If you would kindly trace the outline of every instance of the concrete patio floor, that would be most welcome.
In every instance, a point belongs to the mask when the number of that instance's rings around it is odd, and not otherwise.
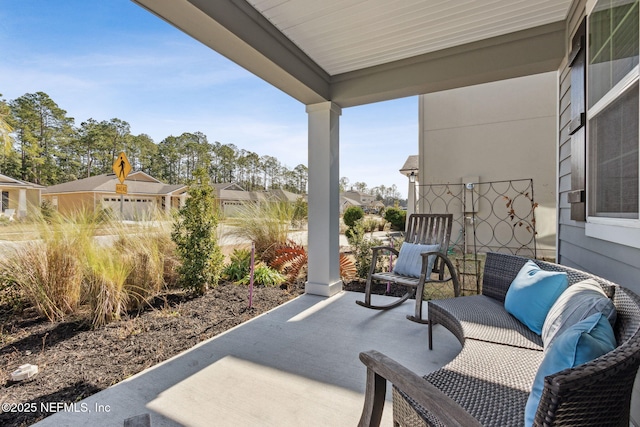
[[[454,336],[439,325],[434,328],[434,351],[427,350],[427,326],[408,321],[404,316],[413,312],[414,303],[410,301],[393,310],[382,312],[357,306],[354,301],[363,297],[360,293],[342,292],[330,298],[305,294],[277,308],[96,394],[76,404],[76,412],[59,412],[37,423],[37,427],[84,426],[123,426],[125,419],[146,413],[150,414],[152,426],[356,426],[362,409],[366,370],[358,358],[359,352],[375,349],[395,359],[419,374],[424,374],[438,368],[452,359],[461,349]],[[391,425],[391,405],[389,401],[385,406],[383,425]]]

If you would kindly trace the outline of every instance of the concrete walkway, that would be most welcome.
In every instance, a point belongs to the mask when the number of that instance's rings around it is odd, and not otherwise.
[[[451,360],[461,349],[454,336],[440,326],[435,326],[434,351],[427,350],[427,326],[407,321],[405,315],[413,312],[414,302],[407,302],[394,310],[382,312],[357,306],[354,301],[363,297],[362,293],[342,292],[330,298],[304,295],[189,350],[165,362],[140,373],[76,404],[76,412],[59,412],[35,424],[39,427],[82,426],[122,426],[125,419],[142,414],[150,414],[152,426],[356,426],[362,410],[366,370],[357,357],[360,352],[375,348],[420,374],[430,372]],[[391,402],[386,404],[383,425],[391,425]]]

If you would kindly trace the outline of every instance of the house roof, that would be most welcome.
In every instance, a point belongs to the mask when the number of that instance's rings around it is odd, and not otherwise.
[[[0,186],[5,188],[8,187],[22,188],[31,189],[40,189],[45,188],[41,185],[37,184],[28,182],[13,178],[3,174],[0,174]]]
[[[236,183],[215,183],[210,185],[218,191],[225,190],[229,190],[246,191],[241,186]]]
[[[341,204],[345,204],[346,203],[356,206],[360,206],[362,205],[360,202],[350,198],[343,196],[341,196]]]
[[[269,193],[271,196],[276,198],[279,200],[284,201],[295,202],[299,200],[302,196],[299,194],[280,189],[276,189],[274,190],[270,190]]]
[[[102,193],[115,192],[115,185],[121,183],[114,173],[99,175],[55,185],[46,188],[41,192],[46,195],[71,193],[86,192],[98,192]],[[168,195],[184,191],[186,191],[187,186],[182,184],[172,185],[165,184],[153,177],[143,172],[139,171],[130,174],[124,182],[127,186],[128,194]]]
[[[565,54],[566,44],[566,20],[571,8],[578,7],[580,2],[573,0],[464,0],[453,2],[430,0],[405,0],[392,2],[385,0],[133,0],[196,39],[307,105],[327,101],[346,107],[550,71],[556,71]]]
[[[412,172],[413,172],[417,173],[419,169],[419,155],[410,155],[407,159],[402,167],[399,171],[403,174],[408,176]]]

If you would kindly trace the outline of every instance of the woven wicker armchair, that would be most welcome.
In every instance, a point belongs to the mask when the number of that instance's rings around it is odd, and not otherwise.
[[[488,253],[485,269],[482,295],[445,300],[429,300],[429,318],[431,325],[438,323],[450,330],[462,344],[462,351],[451,363],[436,371],[421,377],[389,358],[375,351],[361,353],[360,359],[367,367],[367,390],[360,426],[376,426],[380,423],[387,381],[393,384],[394,424],[402,426],[522,426],[524,419],[524,409],[533,378],[542,359],[542,342],[537,335],[527,337],[507,325],[505,320],[495,321],[510,283],[527,260],[516,256]],[[586,279],[595,279],[612,299],[617,311],[617,318],[614,330],[618,346],[614,350],[590,362],[547,376],[534,422],[535,426],[629,426],[631,396],[634,382],[640,363],[640,297],[631,291],[599,277],[560,265],[535,261],[543,270],[566,271],[570,285]]]
[[[420,277],[411,277],[399,274],[392,271],[376,273],[377,262],[380,255],[384,250],[396,254],[396,260],[399,253],[397,249],[387,246],[377,246],[372,248],[372,260],[365,287],[364,301],[356,301],[357,304],[371,309],[386,310],[397,307],[415,295],[415,315],[406,317],[410,320],[422,323],[427,323],[422,314],[422,297],[425,287],[430,284],[451,282],[453,294],[457,297],[460,293],[460,287],[455,269],[447,256],[452,228],[453,214],[413,214],[409,216],[405,242],[429,245],[439,244],[440,252],[426,252],[422,254],[422,264]],[[387,305],[377,305],[372,302],[372,284],[376,281],[388,282],[403,286],[406,290],[405,294],[397,300]],[[437,278],[431,278],[431,271],[427,272],[428,258],[433,255],[437,257],[432,271],[438,274]]]

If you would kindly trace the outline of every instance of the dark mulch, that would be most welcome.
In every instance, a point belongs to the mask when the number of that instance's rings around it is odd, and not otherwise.
[[[192,347],[202,341],[214,336],[273,308],[303,293],[303,285],[293,289],[259,288],[254,289],[253,307],[248,309],[248,287],[224,283],[200,297],[177,291],[158,297],[143,313],[133,313],[121,320],[92,331],[86,319],[70,319],[63,322],[50,323],[27,307],[18,317],[0,305],[0,405],[9,404],[10,411],[0,410],[0,426],[28,426],[51,414],[39,409],[52,403],[69,404],[85,398]],[[10,374],[19,366],[27,363],[38,365],[40,371],[33,379],[19,383],[10,382]],[[347,291],[364,292],[364,282],[355,281],[344,286]],[[379,294],[386,294],[386,284],[375,284],[372,292]],[[389,295],[401,296],[405,291],[392,284]]]
[[[247,287],[223,283],[203,296],[194,297],[182,292],[170,293],[156,299],[145,312],[132,314],[126,318],[93,331],[84,319],[70,319],[63,322],[51,323],[40,317],[30,308],[18,316],[9,313],[0,306],[0,405],[0,426],[27,426],[51,414],[40,410],[42,404],[76,402],[173,356],[195,345],[273,308],[299,295],[304,291],[302,287],[286,290],[275,288],[255,288],[253,299],[253,307],[249,310]],[[19,366],[27,363],[38,365],[40,371],[32,380],[12,384],[10,374]]]

